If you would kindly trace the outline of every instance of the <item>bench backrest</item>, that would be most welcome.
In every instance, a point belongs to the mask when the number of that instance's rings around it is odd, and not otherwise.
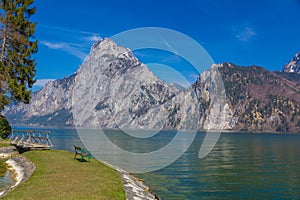
[[[74,145],[75,150],[81,150],[81,147],[75,146]]]
[[[83,148],[76,146],[74,146],[75,152],[78,153],[87,153],[87,150]]]
[[[81,147],[75,146],[74,147],[76,153],[81,153],[82,149]]]

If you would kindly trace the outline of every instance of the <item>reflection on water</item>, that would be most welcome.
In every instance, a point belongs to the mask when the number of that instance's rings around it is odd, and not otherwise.
[[[142,138],[134,137],[131,136],[118,130],[104,130],[105,135],[109,138],[111,142],[118,146],[120,148],[127,151],[135,153],[146,153],[150,152],[155,151],[162,148],[166,145],[173,139],[176,134],[176,132],[172,131],[163,131],[157,132],[157,134],[153,136],[152,135],[152,131],[139,131],[143,136]],[[145,137],[150,134],[150,137]],[[138,132],[136,131],[131,131],[134,132]]]
[[[300,148],[300,136],[276,135],[225,134],[223,134],[218,143],[210,154],[206,158],[199,160],[197,156],[203,137],[199,135],[189,150],[178,160],[170,166],[156,172],[140,175],[150,187],[154,191],[162,197],[169,199],[232,199],[277,198],[300,199],[300,162],[299,158]]]
[[[76,130],[74,129],[51,129],[50,132],[50,136],[49,136],[52,143],[53,143],[54,149],[66,150],[69,151],[74,152],[74,145],[77,146],[83,146],[83,145],[79,138]]]
[[[141,173],[157,170],[169,165],[175,161],[188,149],[196,134],[190,132],[180,133],[177,134],[173,131],[162,131],[156,135],[147,139],[143,138],[136,138],[120,131],[107,130],[104,134],[96,130],[91,130],[81,129],[80,137],[84,143],[96,158],[117,166],[130,172]],[[151,132],[146,131],[151,135]]]
[[[4,176],[0,176],[0,191],[4,191],[7,188],[14,184],[14,182],[13,175],[11,171],[7,170]],[[0,161],[1,163],[4,161]]]
[[[191,147],[173,164],[163,169],[153,172],[135,175],[143,180],[159,196],[163,199],[269,199],[300,199],[300,135],[274,135],[270,134],[256,135],[252,134],[226,133],[222,134],[217,144],[209,155],[203,159],[198,159],[198,154],[205,134],[199,132]],[[111,141],[118,146],[129,151],[136,152],[150,152],[159,149],[170,142],[176,133],[167,131],[162,134],[156,135],[147,140],[144,138],[133,138],[116,131],[108,131],[107,134]],[[63,130],[57,129],[51,130],[51,139],[56,149],[61,149],[68,150],[73,152],[73,145],[82,145],[78,136],[76,130],[67,129]],[[126,161],[126,157],[115,157],[116,163],[119,160]],[[157,160],[150,160],[154,164]]]

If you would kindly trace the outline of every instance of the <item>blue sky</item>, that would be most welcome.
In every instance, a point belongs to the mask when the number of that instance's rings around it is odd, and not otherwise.
[[[246,66],[255,64],[271,70],[280,70],[292,58],[294,54],[300,51],[300,0],[225,0],[188,0],[182,1],[158,0],[144,1],[130,0],[126,1],[78,0],[53,0],[49,1],[41,0],[36,0],[35,5],[38,10],[32,20],[37,21],[38,25],[35,36],[39,41],[39,50],[36,55],[37,65],[37,85],[41,85],[49,79],[63,78],[74,73],[87,55],[93,42],[102,37],[109,37],[125,30],[142,27],[161,27],[176,30],[193,38],[203,46],[216,63],[232,62],[238,65]],[[143,61],[143,55],[139,59]]]

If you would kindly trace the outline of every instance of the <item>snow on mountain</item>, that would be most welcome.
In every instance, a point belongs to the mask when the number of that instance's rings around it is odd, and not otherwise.
[[[300,52],[298,53],[291,59],[289,63],[285,65],[282,71],[284,72],[291,73],[296,73],[300,74]]]

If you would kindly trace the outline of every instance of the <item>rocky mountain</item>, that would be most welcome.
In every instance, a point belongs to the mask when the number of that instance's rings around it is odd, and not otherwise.
[[[216,86],[208,92],[206,88],[212,88],[213,80],[219,77],[215,70],[207,71],[200,76],[194,86],[187,90],[180,89],[173,84],[170,85],[156,77],[148,68],[135,57],[129,49],[117,45],[111,40],[106,38],[94,44],[88,57],[75,74],[64,79],[55,81],[49,83],[40,91],[32,95],[32,99],[29,105],[21,104],[10,107],[4,113],[11,123],[40,126],[69,126],[115,128],[141,129],[188,129],[217,128],[226,124],[208,118],[213,115],[215,119],[219,119],[220,111],[230,114],[230,112],[225,105],[225,101],[216,100],[213,98],[218,91]]]
[[[20,104],[9,107],[3,112],[12,124],[43,126],[68,126],[137,129],[223,129],[250,131],[293,132],[300,132],[300,100],[299,73],[280,73],[270,72],[260,67],[240,67],[230,63],[214,65],[208,70],[200,74],[196,82],[188,89],[179,88],[172,84],[168,84],[158,78],[126,48],[119,46],[111,40],[106,38],[94,44],[88,57],[75,74],[60,80],[50,82],[41,90],[32,94],[32,99],[29,105]]]
[[[271,72],[261,67],[254,66],[248,67],[242,67],[236,66],[230,63],[225,63],[219,69],[222,75],[226,91],[228,103],[230,108],[233,113],[233,122],[236,122],[234,130],[253,131],[287,132],[300,132],[300,87],[297,80],[300,80],[300,75],[296,74],[297,77],[286,79],[287,75],[284,73],[277,73]]]
[[[292,82],[294,83],[292,84],[296,83],[297,86],[300,86],[300,74],[296,73],[280,72],[273,72],[280,76]]]
[[[161,111],[162,114],[154,117],[148,116],[151,110],[162,105],[176,96],[179,92],[176,88],[169,85],[155,76],[149,71],[147,67],[134,57],[130,50],[116,45],[111,39],[105,39],[94,45],[88,58],[78,70],[73,87],[73,97],[72,95],[73,107],[74,125],[87,127],[124,128],[160,128],[161,118],[165,117],[166,112]]]
[[[18,103],[20,104],[10,106],[3,111],[3,114],[6,115],[9,120],[12,124],[24,125],[45,126],[69,126],[73,125],[73,119],[71,111],[72,104],[71,97],[72,91],[72,87],[76,74],[73,75],[60,80],[51,81],[44,86],[40,91],[33,93],[31,99],[30,104]]]
[[[289,63],[285,65],[282,71],[283,72],[292,73],[296,73],[300,74],[300,52],[298,53],[291,59]]]

